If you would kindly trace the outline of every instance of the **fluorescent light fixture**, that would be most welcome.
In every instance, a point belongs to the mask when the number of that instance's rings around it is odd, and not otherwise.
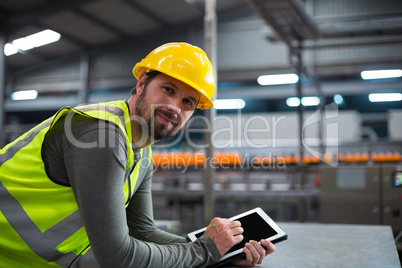
[[[373,94],[369,94],[368,99],[369,97],[370,102],[382,102],[397,101],[401,101],[402,99],[402,93],[371,93]]]
[[[289,97],[288,99],[287,97],[286,104],[290,107],[298,107],[300,104],[300,99],[297,97]]]
[[[38,95],[38,92],[35,90],[24,90],[26,91],[21,91],[13,92],[11,95],[11,99],[14,100],[27,100],[36,99]]]
[[[260,76],[257,78],[257,82],[261,85],[274,85],[289,84],[293,84],[298,82],[299,78],[297,74],[281,74],[277,75],[264,75]]]
[[[302,105],[305,106],[316,106],[320,104],[320,98],[319,98],[315,96],[311,96],[307,97],[303,97],[301,101]]]
[[[402,70],[400,69],[391,69],[387,70],[372,70],[362,71],[361,74],[362,79],[366,80],[373,79],[378,79],[393,78],[402,77]]]
[[[52,43],[57,41],[61,38],[60,34],[54,31],[48,29],[22,38],[20,38],[15,40],[10,43],[7,43],[4,47],[4,52],[6,56],[9,56],[15,54],[20,50],[24,51]]]
[[[225,109],[243,109],[245,106],[245,101],[242,99],[218,99],[214,101],[214,108],[218,110]]]
[[[33,47],[37,47],[45,45],[58,41],[61,37],[62,36],[58,33],[54,31],[48,29],[26,37],[27,41],[30,42]]]
[[[4,54],[7,56],[9,56],[17,53],[18,52],[18,48],[9,43],[7,43],[6,45],[5,43],[4,50]]]
[[[334,102],[338,105],[342,105],[344,103],[344,99],[342,95],[338,94],[335,94],[333,97]]]
[[[320,99],[319,98],[315,96],[310,96],[312,97],[303,97],[301,101],[300,100],[298,97],[291,97],[287,98],[286,103],[289,107],[297,107],[301,104],[300,103],[304,106],[316,106],[320,103]]]

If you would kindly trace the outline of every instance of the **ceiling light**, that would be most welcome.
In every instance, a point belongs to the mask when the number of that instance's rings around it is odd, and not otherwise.
[[[59,40],[61,36],[60,34],[54,31],[48,29],[43,31],[42,31],[32,35],[25,37],[25,38],[33,47],[37,47],[49,44],[55,42]]]
[[[338,105],[342,105],[344,103],[344,99],[342,95],[338,94],[335,94],[333,97],[334,102]]]
[[[28,36],[17,39],[5,45],[4,50],[5,55],[7,56],[15,54],[20,50],[24,51],[52,43],[57,41],[61,38],[60,34],[54,31],[48,29]]]
[[[301,101],[302,105],[305,106],[316,106],[320,104],[320,98],[319,98],[315,96],[312,96],[308,97],[303,97]]]
[[[304,106],[316,106],[320,103],[320,99],[318,97],[314,96],[309,96],[311,97],[303,97],[301,101],[300,100],[298,97],[291,97],[287,98],[286,103],[289,107],[297,107],[301,104],[300,103]]]
[[[376,79],[393,78],[402,77],[402,70],[400,69],[391,69],[387,70],[374,70],[362,71],[361,74],[362,79],[367,80],[372,79]]]
[[[261,85],[272,85],[289,84],[293,84],[298,82],[299,78],[297,74],[281,74],[277,75],[264,75],[260,76],[257,78],[257,82]]]
[[[38,95],[38,92],[35,90],[24,90],[26,91],[21,91],[13,92],[11,95],[11,99],[14,100],[27,100],[36,99]]]
[[[31,44],[27,38],[28,37],[24,37],[22,38],[21,38],[14,40],[11,44],[19,50],[25,51],[31,49],[35,47]]]
[[[243,109],[245,106],[245,101],[242,99],[218,99],[214,101],[214,108],[218,110],[225,109]]]
[[[289,97],[288,99],[287,97],[286,104],[290,107],[298,107],[300,104],[300,99],[297,97]]]
[[[402,94],[400,93],[371,93],[373,94],[369,94],[368,99],[369,97],[370,102],[382,102],[397,101],[401,101],[402,99]]]
[[[18,52],[18,48],[9,43],[7,43],[6,45],[5,43],[4,50],[4,54],[7,56],[9,56],[17,53]]]

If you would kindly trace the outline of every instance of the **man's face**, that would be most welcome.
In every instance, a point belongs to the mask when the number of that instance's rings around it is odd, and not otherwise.
[[[166,139],[175,135],[184,125],[192,115],[196,107],[200,97],[199,93],[191,87],[182,82],[164,74],[159,74],[153,78],[149,84],[145,85],[144,77],[140,77],[137,87],[137,93],[139,96],[135,104],[135,115],[144,120],[141,126],[142,134],[147,136],[147,141],[155,142],[159,140]],[[146,126],[143,125],[145,120]]]

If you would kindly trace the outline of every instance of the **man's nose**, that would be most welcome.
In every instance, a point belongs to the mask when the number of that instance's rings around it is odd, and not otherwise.
[[[179,99],[174,99],[167,105],[167,109],[173,113],[176,114],[180,114],[181,112],[181,101],[177,100]]]

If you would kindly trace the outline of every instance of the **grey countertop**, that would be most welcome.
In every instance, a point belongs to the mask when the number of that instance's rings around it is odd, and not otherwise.
[[[261,268],[278,268],[276,267],[291,268],[295,267],[300,268],[370,268],[374,267],[383,268],[401,268],[391,228],[390,226],[366,225],[333,224],[299,223],[278,223],[288,235],[288,240],[276,244],[276,251],[265,258],[263,264],[255,266]],[[97,266],[90,252],[75,267],[95,268]]]
[[[258,267],[271,267],[269,268],[284,267],[288,268],[292,267],[305,268],[323,267],[327,268],[332,267],[348,267],[359,268],[363,267],[396,268],[401,268],[391,228],[390,226],[366,225],[328,224],[298,223],[279,223],[288,235],[288,240],[276,244],[276,251],[265,258],[263,264],[255,266]]]

